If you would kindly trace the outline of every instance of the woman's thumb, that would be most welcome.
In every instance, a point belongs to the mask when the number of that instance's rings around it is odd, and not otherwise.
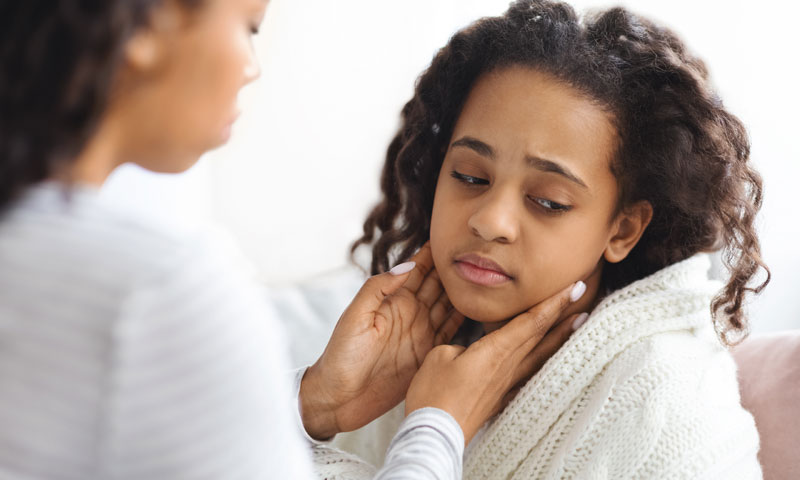
[[[383,301],[386,296],[390,295],[400,288],[408,278],[408,274],[415,268],[416,263],[412,261],[397,265],[388,272],[370,277],[355,297],[353,304],[358,304],[359,311],[372,311],[377,309]]]
[[[416,266],[416,262],[412,261],[401,263],[392,268],[388,273],[392,276],[396,277],[404,275],[411,272]]]

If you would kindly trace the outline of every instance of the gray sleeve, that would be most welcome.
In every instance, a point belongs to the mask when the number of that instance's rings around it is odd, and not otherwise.
[[[312,438],[304,431],[299,404],[299,386],[306,368],[302,368],[294,371],[294,391],[296,403],[295,418],[308,444],[313,450],[314,465],[318,477],[333,480],[399,480],[404,479],[461,480],[464,446],[464,436],[461,428],[452,416],[442,410],[434,408],[425,408],[414,411],[403,421],[388,448],[383,468],[376,474],[374,468],[356,456],[330,447],[331,439],[320,441]]]
[[[384,467],[378,472],[376,479],[385,480],[414,479],[461,480],[464,446],[464,438],[462,430],[453,417],[443,410],[432,408],[424,408],[412,412],[403,422],[387,451]]]

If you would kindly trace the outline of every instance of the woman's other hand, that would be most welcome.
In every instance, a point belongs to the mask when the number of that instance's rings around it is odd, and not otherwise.
[[[554,326],[562,316],[563,311],[583,294],[586,287],[582,282],[578,282],[516,317],[505,326],[485,336],[467,348],[453,345],[440,345],[431,351],[411,383],[406,398],[406,414],[423,407],[435,407],[449,412],[461,426],[467,444],[487,420],[504,408],[520,388],[522,383],[542,367],[547,360],[564,344],[576,327],[586,320],[586,314],[574,315]]]
[[[339,432],[355,430],[375,419],[399,403],[405,396],[411,380],[433,347],[449,342],[463,321],[463,316],[453,309],[444,291],[433,265],[430,248],[427,244],[410,260],[415,264],[400,264],[390,272],[370,277],[338,321],[328,345],[320,358],[306,373],[301,384],[300,397],[303,421],[307,432],[314,438],[327,438]]]

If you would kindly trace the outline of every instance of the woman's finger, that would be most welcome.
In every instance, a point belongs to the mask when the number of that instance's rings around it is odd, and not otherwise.
[[[454,309],[451,309],[445,320],[436,332],[434,342],[435,345],[440,345],[449,343],[463,323],[465,319],[464,315]]]
[[[452,305],[446,292],[442,291],[436,301],[430,306],[429,313],[429,319],[431,327],[434,331],[438,330],[450,314],[452,309]]]
[[[449,364],[458,357],[463,354],[466,349],[465,347],[457,345],[438,345],[429,352],[427,357],[431,357],[432,362],[437,365],[445,365]]]
[[[420,249],[409,261],[415,262],[416,266],[403,286],[407,289],[416,294],[422,285],[425,279],[433,268],[433,260],[429,243],[425,243]]]
[[[504,410],[513,399],[514,399],[521,389],[523,385],[517,385],[507,392],[502,399],[499,404],[499,408],[494,411],[493,414],[494,416]]]
[[[516,368],[513,377],[513,383],[519,382],[536,374],[544,365],[566,342],[575,331],[574,326],[580,321],[584,321],[589,315],[585,313],[573,315],[565,319],[558,324],[549,332],[545,336],[526,356],[523,360]]]
[[[430,311],[435,303],[442,296],[443,288],[438,272],[432,268],[424,279],[420,287],[416,293],[416,298]]]
[[[360,315],[376,311],[380,307],[386,296],[391,295],[400,288],[409,277],[411,273],[406,269],[412,265],[401,264],[399,271],[391,272],[375,275],[367,279],[350,304],[347,310],[357,314],[358,319]]]

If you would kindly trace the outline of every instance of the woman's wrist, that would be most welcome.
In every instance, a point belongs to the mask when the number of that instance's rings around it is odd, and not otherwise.
[[[317,365],[315,364],[307,369],[301,381],[299,396],[300,413],[304,428],[310,437],[319,440],[329,439],[339,433],[338,425],[336,421],[336,406],[326,393],[322,385]]]

